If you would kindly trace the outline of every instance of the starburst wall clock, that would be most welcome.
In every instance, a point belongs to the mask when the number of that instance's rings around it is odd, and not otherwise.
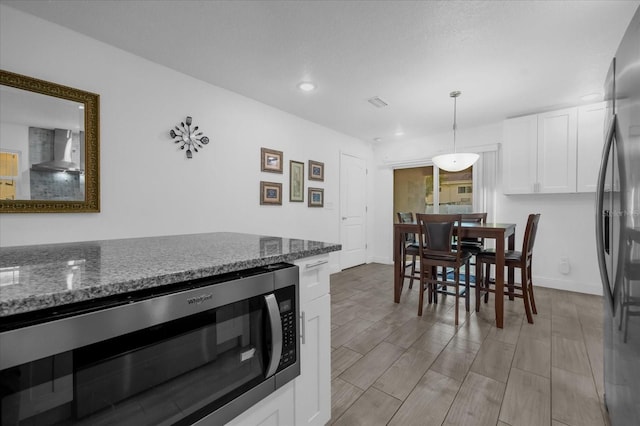
[[[203,136],[203,132],[199,130],[198,126],[191,127],[193,117],[187,116],[185,122],[181,122],[180,126],[176,126],[170,130],[170,136],[174,139],[174,143],[181,144],[180,149],[184,150],[186,147],[186,157],[191,159],[193,155],[192,150],[198,153],[198,148],[202,149],[204,144],[205,145],[209,143],[209,137]]]

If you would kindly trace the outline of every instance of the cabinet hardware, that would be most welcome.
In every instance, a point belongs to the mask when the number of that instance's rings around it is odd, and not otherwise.
[[[309,269],[317,267],[321,265],[329,263],[328,262],[328,260],[320,260],[320,261],[310,264],[306,264],[304,268]]]

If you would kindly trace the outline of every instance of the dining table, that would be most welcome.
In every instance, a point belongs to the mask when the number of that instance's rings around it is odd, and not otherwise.
[[[462,221],[460,225],[458,234],[458,227],[454,228],[454,235],[458,238],[472,238],[495,239],[496,258],[495,295],[504,295],[505,276],[504,272],[505,266],[505,239],[507,243],[507,250],[515,250],[515,232],[516,224],[510,223],[488,223],[466,222]],[[393,248],[394,268],[394,302],[399,304],[404,282],[404,267],[405,260],[402,255],[406,234],[418,234],[420,231],[418,223],[395,223],[394,228]],[[495,299],[495,315],[497,328],[504,328],[504,297],[498,296]],[[514,283],[514,268],[509,268],[507,275],[508,282]]]

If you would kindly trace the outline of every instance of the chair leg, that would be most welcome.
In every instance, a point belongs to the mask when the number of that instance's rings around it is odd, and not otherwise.
[[[489,295],[489,291],[490,281],[489,283],[490,278],[491,264],[487,262],[485,269],[485,278],[484,278],[486,286],[485,291],[486,289],[484,296],[484,303],[488,303]]]
[[[415,273],[416,256],[412,254],[411,276],[409,285],[409,289],[412,289]]]
[[[528,280],[528,274],[526,266],[525,268],[521,268],[522,291],[525,310],[527,318],[528,323],[533,324],[533,320],[529,301]]]
[[[529,293],[529,299],[532,310],[533,313],[537,315],[537,311],[536,307],[534,294],[533,289],[532,274],[532,270],[531,265],[527,268],[528,274],[528,285],[527,285]]]
[[[470,311],[470,267],[469,261],[467,261],[465,273],[465,304],[466,312]]]
[[[457,326],[459,322],[459,272],[459,268],[456,268],[454,272],[455,288],[455,326]]]
[[[419,299],[418,316],[422,316],[423,308],[424,296],[424,292],[426,283],[425,274],[421,267],[420,276],[419,297]]]
[[[475,269],[475,292],[474,290],[475,296],[476,308],[476,312],[479,312],[480,308],[480,300],[483,287],[482,268],[482,264],[476,260]]]

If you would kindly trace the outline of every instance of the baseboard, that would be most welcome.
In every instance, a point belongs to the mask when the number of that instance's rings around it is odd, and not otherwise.
[[[550,288],[561,290],[583,293],[602,296],[602,286],[598,283],[584,283],[567,280],[563,280],[547,277],[542,277],[533,275],[533,282],[535,286]]]
[[[569,280],[564,280],[555,278],[538,276],[534,275],[533,278],[534,285],[537,286],[562,290],[602,296],[602,285],[598,282],[594,282],[586,283]],[[393,265],[393,261],[391,259],[384,257],[371,257],[368,261],[368,263],[376,263]]]

